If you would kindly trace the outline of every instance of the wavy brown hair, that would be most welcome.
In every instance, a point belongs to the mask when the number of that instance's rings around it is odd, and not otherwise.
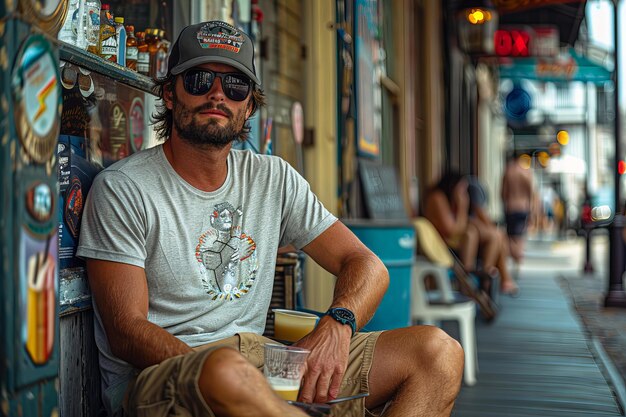
[[[159,140],[164,141],[170,137],[173,125],[172,110],[168,109],[163,101],[158,106],[157,104],[155,113],[152,114],[152,121]],[[153,93],[163,100],[165,91],[174,85],[176,78],[174,75],[169,75],[168,77],[157,79],[153,88]],[[255,114],[257,110],[266,104],[264,91],[254,83],[252,90],[251,104],[252,108],[251,117]],[[244,124],[243,128],[237,138],[240,142],[244,142],[248,139],[251,128],[248,118]]]

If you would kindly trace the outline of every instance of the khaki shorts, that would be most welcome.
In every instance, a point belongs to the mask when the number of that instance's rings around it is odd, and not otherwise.
[[[229,346],[237,349],[255,366],[261,371],[263,367],[263,345],[268,342],[277,343],[268,338],[250,333],[243,333],[229,338],[195,348],[196,352],[167,359],[160,364],[144,369],[129,386],[124,403],[124,416],[143,417],[196,417],[203,416],[214,417],[213,413],[206,404],[202,396],[197,383],[204,360],[212,350],[218,347]],[[348,366],[341,387],[339,397],[348,396],[363,392],[369,392],[368,377],[372,363],[374,347],[381,332],[358,333],[352,338]],[[332,416],[339,417],[375,416],[365,409],[365,398],[348,401],[333,406]]]

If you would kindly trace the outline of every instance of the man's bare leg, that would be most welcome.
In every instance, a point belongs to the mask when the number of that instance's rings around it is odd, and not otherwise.
[[[387,400],[392,401],[385,412],[384,417],[410,417],[414,416],[449,417],[460,388],[464,362],[463,351],[459,343],[440,329],[432,326],[415,326],[407,328],[387,331],[381,334],[377,342],[374,353],[374,360],[369,376],[370,395],[366,400],[366,407],[371,410],[384,405]]]
[[[250,363],[236,350],[229,348],[218,348],[206,358],[198,383],[200,390],[206,402],[217,417],[228,417],[232,416],[241,417],[292,417],[307,417],[306,413],[297,408],[290,405],[275,394],[260,371]]]

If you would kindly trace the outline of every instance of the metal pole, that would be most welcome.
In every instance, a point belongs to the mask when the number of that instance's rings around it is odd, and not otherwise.
[[[614,12],[614,45],[615,63],[614,70],[615,112],[615,154],[613,167],[615,174],[614,195],[615,193],[615,214],[614,219],[609,228],[610,247],[609,272],[609,282],[608,291],[604,303],[606,307],[626,307],[626,294],[623,287],[622,278],[625,269],[623,231],[626,222],[621,207],[620,183],[621,177],[617,169],[618,164],[622,157],[622,130],[619,85],[620,81],[619,76],[621,44],[619,37],[619,6],[620,0],[613,0]]]

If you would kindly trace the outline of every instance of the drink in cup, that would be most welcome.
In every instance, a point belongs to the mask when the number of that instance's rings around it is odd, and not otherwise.
[[[264,347],[264,374],[269,383],[277,394],[285,400],[296,401],[300,386],[301,380],[306,368],[306,359],[310,351],[306,349],[290,346],[286,346],[268,343]]]
[[[274,328],[274,337],[279,340],[295,342],[310,333],[315,327],[319,318],[317,315],[299,311],[280,309],[274,309],[273,311],[275,315]]]

